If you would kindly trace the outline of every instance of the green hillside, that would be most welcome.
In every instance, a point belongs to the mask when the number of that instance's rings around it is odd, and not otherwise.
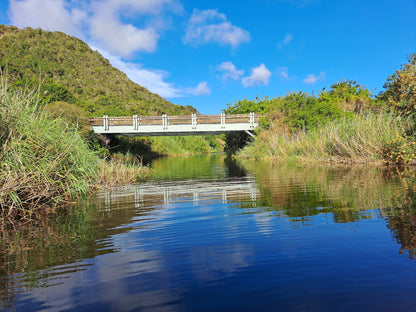
[[[162,113],[173,114],[188,114],[195,112],[194,108],[172,104],[159,96],[150,92],[145,88],[129,80],[123,72],[111,66],[108,60],[92,49],[83,41],[60,32],[52,32],[31,28],[19,29],[13,26],[0,25],[0,64],[3,75],[7,72],[7,79],[10,87],[27,86],[34,88],[41,86],[41,93],[43,103],[64,102],[80,106],[87,116],[116,115],[157,115]]]

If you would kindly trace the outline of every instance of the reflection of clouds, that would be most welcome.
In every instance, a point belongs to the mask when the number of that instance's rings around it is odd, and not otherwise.
[[[179,299],[171,287],[171,272],[165,269],[165,263],[164,254],[156,250],[147,250],[141,249],[128,249],[119,254],[112,254],[102,258],[97,262],[98,290],[101,302],[107,302],[112,306],[110,310],[119,311],[128,311],[142,309],[154,309],[158,306],[163,306],[168,303]],[[118,237],[119,243],[126,245],[126,241],[122,242],[123,238],[128,240],[127,235],[123,237]],[[132,246],[129,241],[126,248],[138,248]],[[136,241],[138,245],[142,241]]]
[[[100,256],[94,259],[92,265],[87,270],[75,272],[59,277],[60,282],[55,281],[54,285],[44,288],[33,289],[25,294],[22,299],[31,302],[35,302],[42,307],[41,311],[75,310],[84,309],[89,306],[96,308],[102,306],[104,310],[120,311],[143,310],[163,310],[169,307],[169,311],[180,310],[179,302],[184,291],[195,279],[200,285],[208,282],[219,281],[225,277],[232,276],[239,269],[250,266],[253,260],[254,251],[251,246],[240,244],[229,244],[220,246],[195,247],[180,253],[179,260],[173,254],[168,252],[162,253],[155,250],[136,249]],[[186,281],[182,280],[186,275]],[[176,308],[174,302],[178,302]]]
[[[73,309],[76,304],[72,298],[73,291],[81,286],[91,284],[88,280],[86,271],[77,271],[69,274],[59,276],[55,276],[53,286],[48,283],[48,279],[41,280],[41,283],[45,283],[44,287],[35,288],[23,294],[22,298],[20,300],[31,302],[37,302],[36,306],[41,306],[42,307],[41,311],[53,311]]]
[[[191,269],[194,277],[201,283],[218,280],[223,278],[226,276],[230,276],[238,269],[250,266],[253,260],[251,259],[254,255],[254,251],[252,247],[245,245],[238,244],[234,245],[215,246],[197,247],[190,251],[190,255]]]
[[[41,311],[76,310],[89,305],[95,308],[97,304],[104,305],[104,310],[121,311],[128,311],[140,309],[151,309],[178,300],[178,295],[171,289],[171,272],[165,270],[164,257],[155,250],[148,250],[136,249],[113,254],[109,254],[95,258],[94,263],[88,270],[75,272],[57,278],[53,285],[45,288],[36,288],[22,296],[24,300],[43,304]]]
[[[259,233],[266,235],[270,235],[273,231],[273,227],[275,224],[272,217],[271,213],[267,211],[263,211],[265,212],[257,212],[254,216],[258,229]]]

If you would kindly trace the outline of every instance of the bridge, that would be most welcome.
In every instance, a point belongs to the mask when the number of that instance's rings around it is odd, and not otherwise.
[[[172,136],[195,135],[203,135],[220,134],[230,132],[238,132],[243,131],[252,136],[254,135],[249,131],[255,130],[258,126],[260,114],[251,113],[249,114],[222,114],[218,115],[207,115],[197,114],[177,116],[172,116],[164,114],[160,116],[139,116],[135,115],[126,117],[110,117],[108,116],[89,118],[91,128],[95,133],[102,134],[114,134],[130,136]]]

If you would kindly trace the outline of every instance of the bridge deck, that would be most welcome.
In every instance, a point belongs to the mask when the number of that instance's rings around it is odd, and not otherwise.
[[[107,116],[90,118],[90,124],[92,129],[95,133],[106,134],[119,134],[129,136],[152,136],[195,135],[220,134],[227,132],[249,131],[257,128],[260,115],[253,113],[248,114],[216,115],[203,115],[197,114],[178,116],[169,116],[165,114],[161,116],[143,116],[111,117]]]

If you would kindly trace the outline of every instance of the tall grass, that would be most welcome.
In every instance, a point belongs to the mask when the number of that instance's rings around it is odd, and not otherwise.
[[[270,130],[260,134],[256,141],[241,152],[239,156],[245,158],[264,158],[285,160],[290,159],[294,159],[308,161],[324,161],[357,162],[361,163],[376,162],[382,161],[385,153],[385,147],[396,138],[403,136],[408,129],[408,122],[394,114],[384,112],[376,114],[370,113],[365,113],[349,118],[343,118],[329,123],[306,133],[302,132],[297,134],[282,134],[276,131]]]
[[[0,88],[0,202],[1,216],[10,220],[23,219],[29,219],[36,210],[46,204],[53,204],[70,201],[74,197],[88,193],[96,178],[98,167],[98,159],[79,135],[75,126],[69,124],[60,118],[55,118],[38,106],[37,94],[33,92],[21,91],[8,92],[4,81]]]
[[[101,162],[99,169],[99,176],[98,174],[99,183],[101,187],[110,188],[124,184],[133,184],[138,181],[142,181],[148,179],[151,175],[152,172],[150,168],[146,166],[143,166],[140,160],[136,160],[132,155],[114,154],[109,160]]]
[[[56,117],[39,105],[38,93],[25,90],[19,90],[9,91],[3,79],[0,86],[0,220],[9,222],[31,220],[34,215],[38,216],[49,212],[58,204],[68,203],[79,197],[87,194],[96,187],[109,187],[117,185],[133,183],[149,176],[150,169],[136,162],[132,163],[118,160],[105,161],[95,154],[81,136],[75,124],[70,122],[65,118]]]

